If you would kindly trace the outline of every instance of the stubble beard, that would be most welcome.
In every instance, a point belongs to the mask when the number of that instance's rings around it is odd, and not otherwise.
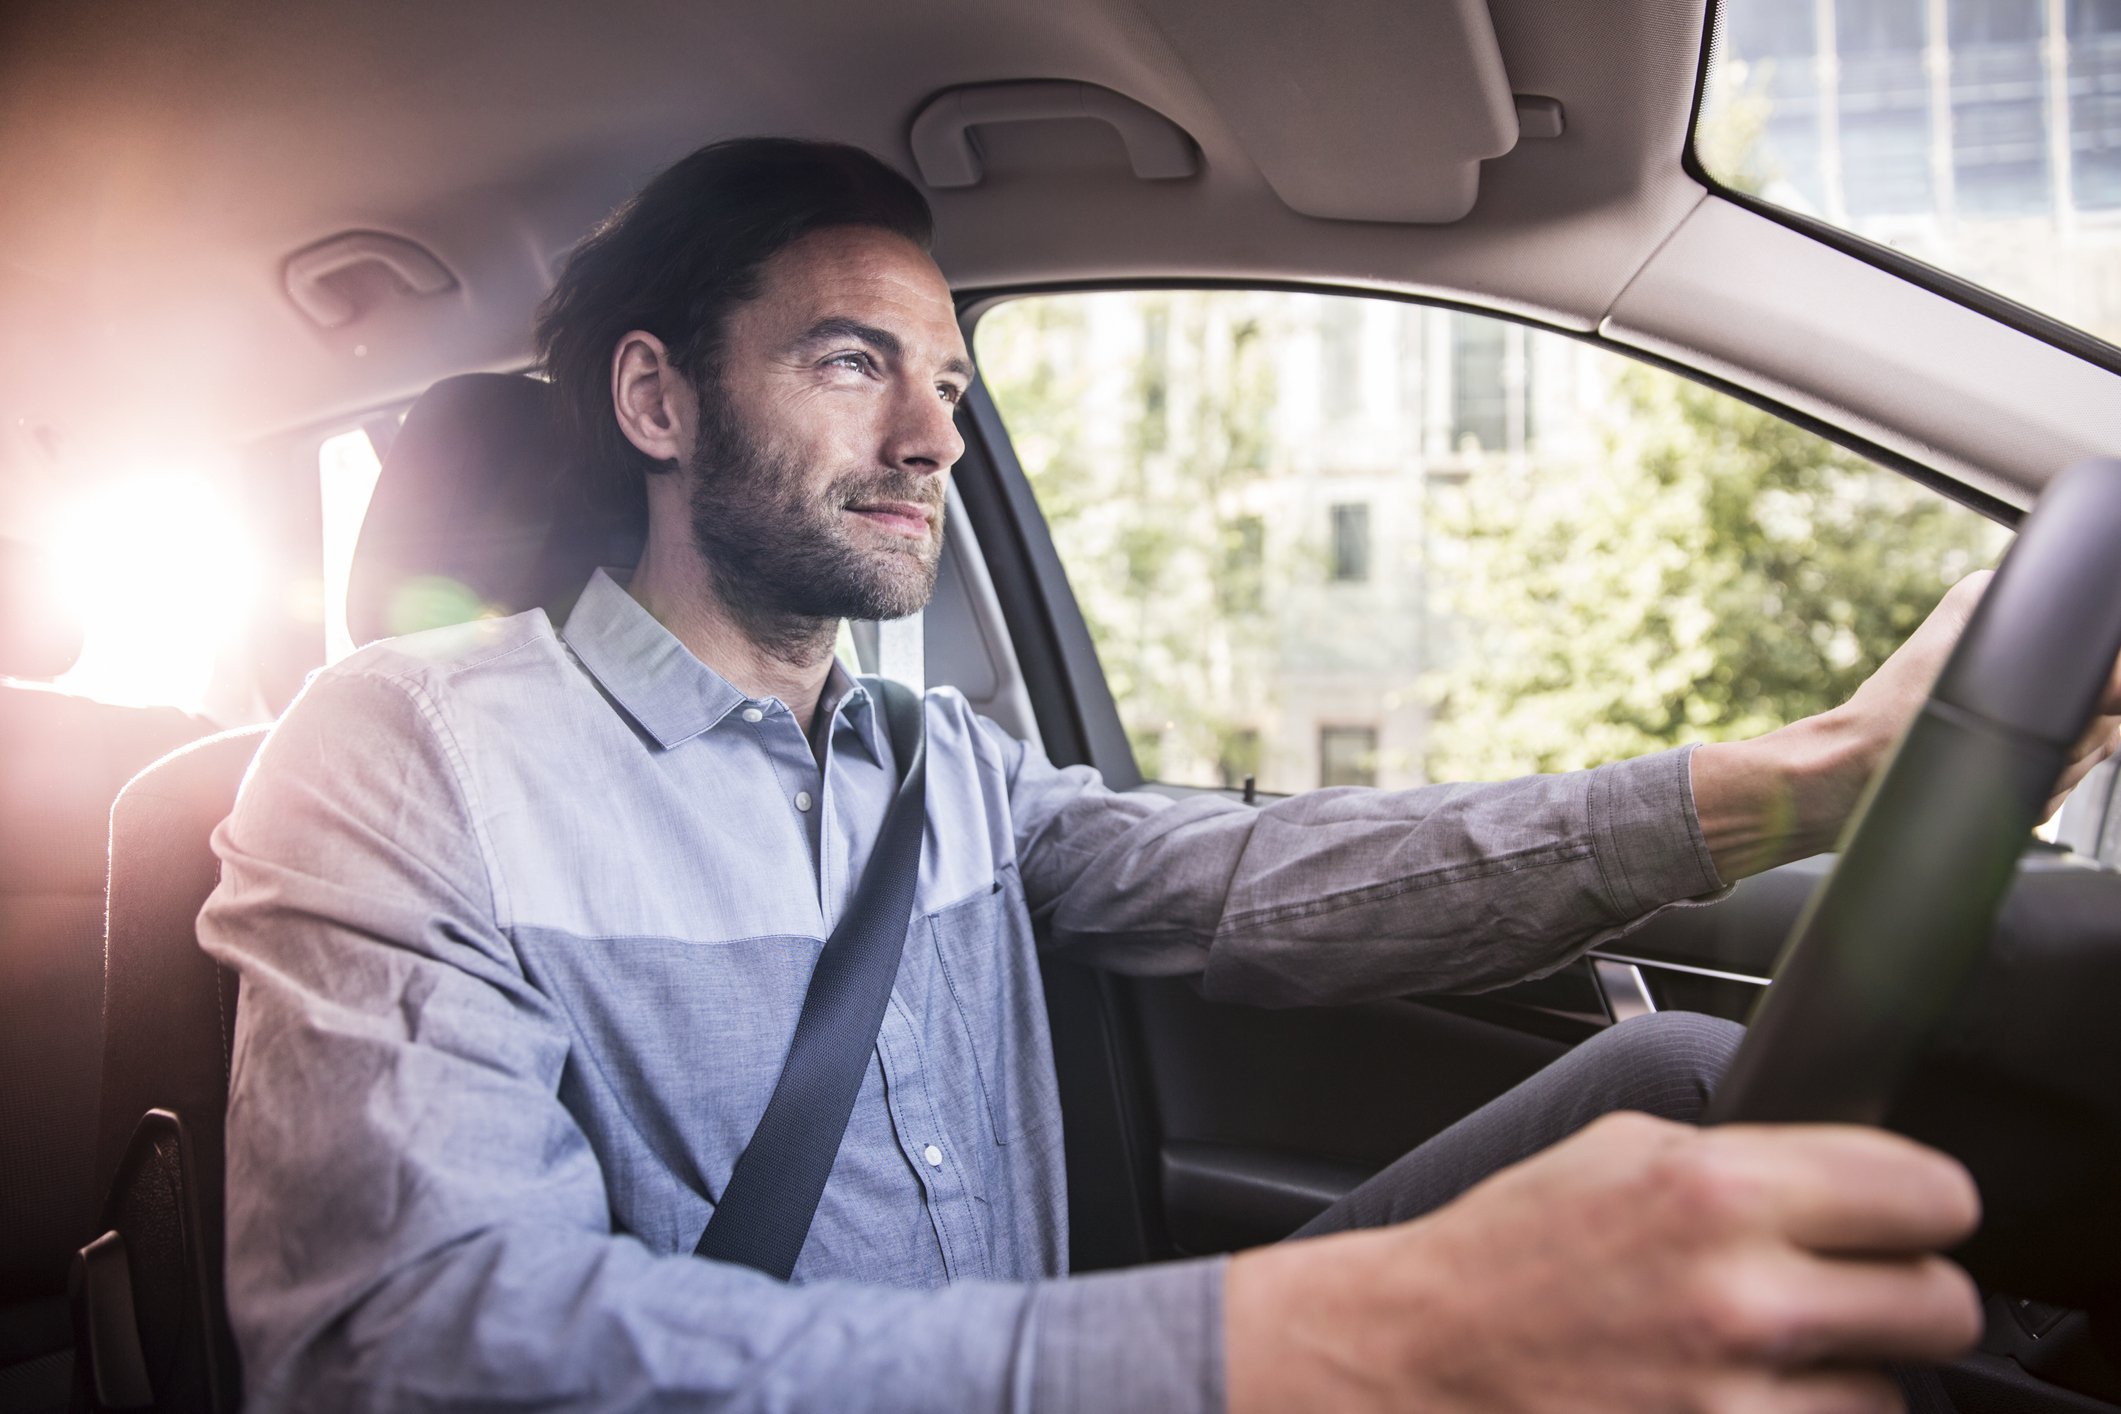
[[[719,599],[750,639],[789,662],[806,661],[829,649],[839,619],[896,620],[921,610],[932,593],[938,571],[942,509],[939,476],[907,471],[849,473],[831,479],[818,494],[805,493],[805,469],[796,457],[771,452],[742,424],[718,388],[703,388],[701,435],[691,463],[690,532]],[[899,500],[933,510],[936,531],[918,541],[867,546],[850,539],[849,505]]]

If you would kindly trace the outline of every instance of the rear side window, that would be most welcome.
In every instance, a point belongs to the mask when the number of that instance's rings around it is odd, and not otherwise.
[[[1031,296],[992,309],[975,332],[979,363],[1059,547],[1144,776],[1170,784],[1291,792],[1329,784],[1400,786],[1587,766],[1686,742],[1747,736],[1841,701],[1921,619],[1956,578],[1995,561],[2007,533],[1971,511],[1739,401],[1585,343],[1500,320],[1361,297],[1236,290]]]
[[[325,662],[335,663],[355,650],[347,619],[347,594],[355,548],[382,465],[368,430],[356,428],[327,437],[319,447],[319,481],[323,585],[322,606]]]

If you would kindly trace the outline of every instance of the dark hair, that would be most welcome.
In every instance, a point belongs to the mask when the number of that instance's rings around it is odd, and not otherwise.
[[[635,448],[618,426],[610,394],[610,363],[619,338],[633,329],[645,330],[662,340],[674,365],[704,391],[715,377],[732,309],[758,295],[760,270],[775,254],[810,232],[833,227],[875,227],[901,235],[927,250],[932,240],[932,217],[925,199],[906,178],[869,153],[853,146],[780,138],[742,138],[710,144],[675,163],[607,217],[570,255],[535,321],[535,347],[554,388],[561,433],[571,444],[572,460],[596,498],[631,516],[641,513],[645,474],[669,468]]]

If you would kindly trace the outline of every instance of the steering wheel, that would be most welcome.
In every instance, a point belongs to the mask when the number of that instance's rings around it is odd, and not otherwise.
[[[2092,721],[2121,647],[2121,460],[2093,460],[2075,466],[2051,483],[2022,527],[1933,689],[1855,813],[1836,866],[1796,924],[1770,988],[1708,1110],[1708,1121],[1885,1123],[1904,1084],[1947,1023],[1987,952],[2001,903],[2074,745]]]

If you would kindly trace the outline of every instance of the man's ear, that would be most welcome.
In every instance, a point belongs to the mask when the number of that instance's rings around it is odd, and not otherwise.
[[[697,402],[690,380],[672,365],[664,342],[646,331],[630,331],[619,340],[613,356],[611,387],[615,415],[626,438],[650,459],[680,467],[691,450],[696,430]]]

